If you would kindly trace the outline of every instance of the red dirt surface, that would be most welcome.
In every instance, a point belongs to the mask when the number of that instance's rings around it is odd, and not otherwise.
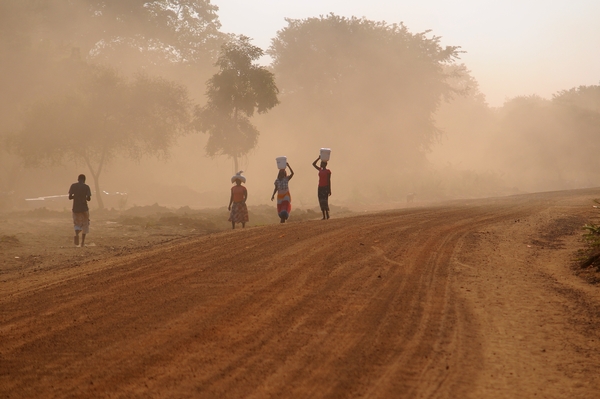
[[[575,275],[571,266],[581,243],[581,226],[595,214],[590,200],[600,197],[598,189],[449,203],[328,220],[255,227],[159,243],[100,257],[97,248],[77,248],[42,266],[6,267],[0,278],[0,398],[547,398],[597,398],[600,391],[600,289]]]

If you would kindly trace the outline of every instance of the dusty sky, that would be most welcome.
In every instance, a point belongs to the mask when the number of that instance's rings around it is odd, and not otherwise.
[[[333,13],[346,17],[354,16],[391,23],[403,22],[413,34],[432,29],[432,34],[442,37],[441,45],[459,45],[466,53],[461,58],[477,80],[490,105],[501,106],[505,100],[520,95],[536,94],[548,98],[557,91],[583,85],[600,85],[600,0],[592,0],[367,0],[211,0],[218,8],[223,32],[244,34],[254,39],[254,44],[266,49],[278,30],[286,26],[285,17],[300,19]]]

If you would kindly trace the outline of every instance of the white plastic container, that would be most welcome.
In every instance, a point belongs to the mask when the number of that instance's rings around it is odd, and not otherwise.
[[[246,177],[241,174],[242,173],[244,172],[240,171],[235,175],[231,177],[231,183],[234,183],[238,178],[241,182],[246,183]]]
[[[320,159],[323,161],[328,162],[330,158],[331,149],[329,148],[321,148],[320,151]]]
[[[287,163],[287,157],[285,156],[281,156],[276,158],[277,165],[278,169],[286,169]]]

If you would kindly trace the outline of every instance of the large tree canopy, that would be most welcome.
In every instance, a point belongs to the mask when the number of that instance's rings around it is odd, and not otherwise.
[[[94,49],[99,52],[108,47],[129,43],[140,47],[140,50],[168,53],[166,57],[191,62],[210,53],[216,54],[223,37],[216,12],[218,8],[206,0],[56,0],[42,2],[27,0],[7,0],[11,5],[11,11],[24,10],[36,20],[36,29],[28,31],[33,37],[50,39],[74,47],[80,47],[85,54]]]
[[[219,32],[220,24],[216,13],[217,7],[210,4],[210,0],[170,0],[136,1],[131,2],[86,0],[94,4],[96,11],[90,21],[99,28],[92,37],[93,41],[90,54],[95,59],[114,63],[116,59],[123,58],[121,65],[135,59],[139,60],[133,64],[140,64],[147,68],[154,66],[163,67],[169,64],[200,65],[205,67],[212,64],[217,57],[220,46],[225,41],[225,35]]]
[[[221,54],[216,64],[220,70],[207,83],[207,103],[204,107],[196,109],[196,126],[198,130],[209,134],[209,139],[205,149],[210,156],[225,155],[233,159],[236,171],[238,170],[238,159],[253,149],[257,143],[259,132],[250,122],[249,118],[253,116],[255,111],[259,113],[265,113],[279,103],[277,96],[278,90],[272,73],[265,68],[255,63],[263,54],[262,50],[250,43],[250,38],[243,35],[223,45]]]
[[[428,32],[411,34],[403,24],[391,24],[352,17],[346,18],[331,14],[327,16],[297,20],[288,19],[286,27],[279,31],[267,53],[274,59],[272,66],[285,102],[279,111],[286,128],[301,135],[315,131],[320,132],[320,140],[338,148],[361,151],[364,156],[394,159],[394,167],[400,168],[423,161],[425,153],[438,133],[432,117],[443,97],[453,92],[443,67],[457,59],[459,47],[441,47],[439,37],[430,37]]]
[[[25,114],[32,104],[39,108],[57,101],[65,106],[64,99],[74,84],[73,63],[78,61],[113,66],[125,77],[142,71],[149,76],[160,76],[187,86],[193,97],[200,98],[204,90],[192,91],[215,72],[214,64],[221,45],[227,36],[219,32],[220,25],[215,6],[208,0],[1,0],[0,7],[0,191],[11,191],[15,178],[15,170],[21,170],[19,159],[6,153],[4,136],[18,129],[25,118],[31,118],[31,112]]]
[[[53,96],[70,82],[70,73],[66,73],[60,61],[69,58],[78,58],[87,62],[98,62],[118,68],[121,73],[128,74],[142,70],[151,75],[167,77],[193,87],[192,81],[203,81],[214,72],[214,64],[225,35],[219,32],[220,25],[216,13],[217,7],[210,4],[210,0],[52,0],[48,1],[22,0],[5,0],[0,2],[0,88],[0,132],[12,128],[20,116],[19,112],[30,102]]]
[[[202,82],[214,72],[214,64],[221,45],[227,37],[221,33],[216,7],[207,0],[53,0],[48,1],[22,0],[5,0],[0,3],[0,60],[2,67],[0,82],[3,88],[0,101],[9,98],[11,103],[21,104],[21,98],[26,102],[38,96],[40,91],[52,91],[56,84],[62,84],[60,71],[54,68],[56,60],[73,56],[89,62],[98,62],[118,68],[124,74],[141,71],[178,80],[190,86],[194,76]]]
[[[56,165],[66,161],[86,164],[93,175],[99,207],[103,207],[99,179],[104,166],[117,156],[122,155],[136,160],[145,155],[166,155],[178,135],[186,132],[189,125],[190,104],[184,87],[162,79],[139,75],[130,80],[121,77],[112,69],[82,64],[73,66],[73,84],[55,97],[35,103],[25,115],[23,126],[12,139],[14,148],[28,166],[39,166],[45,164]]]

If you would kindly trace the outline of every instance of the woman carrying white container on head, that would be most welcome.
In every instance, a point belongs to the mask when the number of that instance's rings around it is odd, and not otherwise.
[[[287,158],[283,157],[278,157],[277,160],[279,171],[277,178],[274,183],[275,186],[271,200],[273,201],[276,193],[277,195],[277,212],[280,218],[280,223],[285,223],[291,212],[291,195],[289,189],[289,181],[293,177],[294,173],[291,167],[287,162]],[[285,169],[286,167],[290,169],[290,175],[288,176]]]
[[[246,187],[242,186],[241,184],[246,182],[246,178],[242,175],[243,171],[239,171],[236,175],[232,176],[231,182],[236,184],[231,189],[231,194],[228,209],[230,212],[229,220],[232,224],[232,229],[235,229],[235,223],[241,223],[243,228],[245,227],[245,223],[249,221],[248,212],[246,202],[248,195]]]
[[[322,220],[329,219],[329,210],[328,199],[331,194],[331,171],[327,167],[327,161],[329,160],[330,152],[329,148],[322,148],[319,156],[312,164],[319,172],[318,197],[320,208],[323,214]],[[317,164],[319,160],[321,160],[320,168]]]

